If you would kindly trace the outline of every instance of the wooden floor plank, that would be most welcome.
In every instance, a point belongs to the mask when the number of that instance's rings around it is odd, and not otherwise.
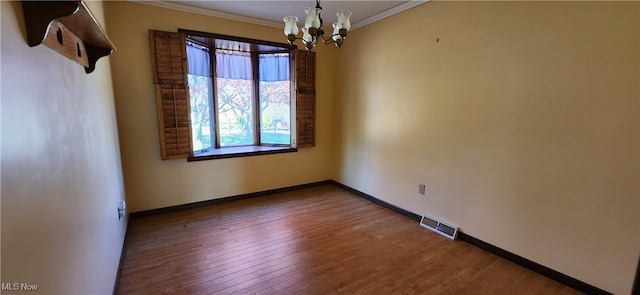
[[[271,195],[134,219],[129,224],[125,254],[117,294],[394,294],[582,294],[570,288],[461,241],[452,241],[420,227],[416,221],[332,185],[324,185]]]

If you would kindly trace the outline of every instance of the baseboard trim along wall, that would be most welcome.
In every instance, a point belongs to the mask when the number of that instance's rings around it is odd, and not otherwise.
[[[245,194],[180,205],[148,210],[131,213],[129,218],[132,219],[200,207],[213,205],[285,192],[322,185],[332,184],[352,193],[396,212],[414,220],[419,223],[422,216],[396,206],[370,195],[333,180],[325,180],[311,183]],[[613,295],[608,292],[542,265],[483,241],[479,239],[459,231],[457,236],[459,240],[463,241],[540,274],[572,288],[581,292],[594,295]],[[120,267],[114,288],[114,295],[117,289]],[[634,293],[638,290],[634,285]],[[121,256],[124,257],[124,248]]]
[[[117,295],[119,286],[120,278],[122,270],[123,263],[124,261],[127,242],[128,230],[129,219],[127,219],[127,225],[125,230],[125,234],[121,251],[121,254],[118,266],[112,294]],[[124,218],[128,218],[130,217],[126,217]]]
[[[359,196],[366,199],[383,206],[396,212],[406,216],[420,223],[421,216],[409,211],[398,207],[381,200],[377,198],[345,185],[336,181],[332,180],[331,179],[331,183],[341,188]]]
[[[130,219],[132,219],[166,213],[207,206],[230,202],[235,201],[263,196],[291,191],[311,187],[333,183],[330,179],[322,181],[299,185],[263,191],[244,194],[220,198],[185,204],[148,210],[133,212],[130,215]]]
[[[488,243],[459,231],[458,238],[470,244],[503,258],[556,281],[577,290],[586,294],[599,295],[612,295],[612,294],[596,287],[542,265],[510,252]]]
[[[586,294],[595,295],[612,295],[610,293],[591,285],[569,276],[510,252],[471,236],[458,230],[458,239],[498,256],[563,284]],[[359,196],[374,202],[415,220],[419,222],[421,216],[390,204],[372,196],[332,180],[332,183]]]
[[[631,295],[640,295],[640,256],[638,260],[638,265],[636,270],[636,274],[632,291]]]

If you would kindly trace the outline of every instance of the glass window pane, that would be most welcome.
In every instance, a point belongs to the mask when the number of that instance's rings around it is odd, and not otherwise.
[[[217,94],[218,118],[220,138],[220,146],[224,147],[246,145],[255,145],[253,117],[253,109],[252,80],[237,79],[217,78]]]
[[[290,96],[291,92],[290,83],[290,61],[288,53],[265,53],[259,55],[259,76],[260,132],[261,143],[266,144],[290,145],[291,141],[290,122],[291,118],[290,111]]]
[[[260,100],[261,122],[260,136],[262,144],[279,144],[288,145],[291,143],[290,100],[290,81],[260,81],[259,86]]]
[[[216,79],[217,93],[216,97],[218,121],[219,125],[218,129],[220,140],[220,147],[251,145],[255,145],[254,127],[254,109],[253,96],[251,54],[247,52],[216,50]]]
[[[210,111],[211,105],[210,95],[212,87],[212,79],[208,77],[193,75],[189,74],[188,79],[191,110],[191,121],[193,150],[196,152],[203,150],[211,149],[213,145],[213,140],[215,137],[214,130],[212,130]]]

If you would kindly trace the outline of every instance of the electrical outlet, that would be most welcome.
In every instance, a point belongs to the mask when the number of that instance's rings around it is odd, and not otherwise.
[[[118,204],[117,213],[118,211],[118,218],[120,219],[126,215],[126,204],[124,200],[121,200]]]
[[[426,186],[423,184],[419,184],[418,189],[418,193],[421,195],[425,195],[426,190]]]

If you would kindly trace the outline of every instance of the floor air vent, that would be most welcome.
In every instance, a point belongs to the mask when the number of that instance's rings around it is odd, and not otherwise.
[[[420,222],[421,226],[444,236],[450,239],[455,240],[458,232],[458,228],[444,223],[433,218],[423,215]]]

